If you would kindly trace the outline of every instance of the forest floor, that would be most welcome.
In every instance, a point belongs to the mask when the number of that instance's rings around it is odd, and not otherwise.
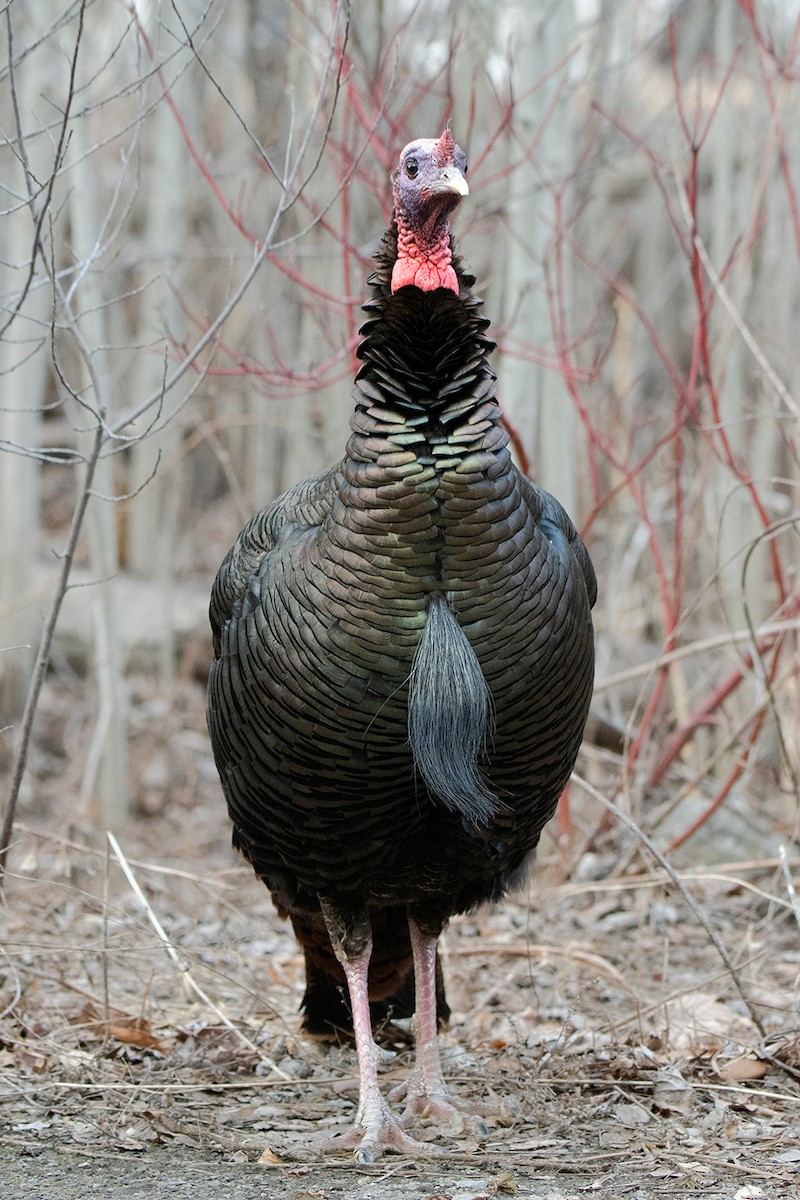
[[[145,681],[134,692],[132,752],[138,808],[113,846],[79,813],[80,783],[63,752],[80,720],[81,683],[48,685],[7,880],[0,965],[0,1178],[8,1196],[148,1200],[165,1192],[176,1197],[299,1200],[377,1196],[392,1200],[461,1200],[520,1196],[563,1200],[702,1196],[741,1200],[798,1195],[800,1182],[800,937],[780,866],[775,857],[684,866],[681,877],[736,964],[736,980],[668,877],[633,853],[595,848],[566,873],[564,846],[549,838],[527,894],[453,922],[442,943],[453,1021],[442,1037],[446,1074],[455,1094],[489,1103],[488,1136],[436,1136],[435,1129],[414,1129],[439,1155],[414,1161],[390,1155],[368,1167],[314,1150],[315,1138],[347,1127],[356,1106],[353,1050],[326,1047],[298,1035],[303,964],[287,925],[276,917],[266,892],[234,855],[203,724],[203,687],[187,668],[166,703]],[[406,1077],[413,1057],[400,1032],[396,1059],[382,1071],[386,1090]]]

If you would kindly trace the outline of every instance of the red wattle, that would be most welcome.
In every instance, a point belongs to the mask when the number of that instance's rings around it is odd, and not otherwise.
[[[420,257],[405,257],[397,259],[393,267],[391,281],[392,294],[405,285],[415,286],[423,291],[432,291],[438,288],[446,288],[459,295],[459,284],[453,267],[448,263],[439,263]]]

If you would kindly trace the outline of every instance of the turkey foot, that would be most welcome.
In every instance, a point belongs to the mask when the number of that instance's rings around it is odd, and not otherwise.
[[[368,995],[368,972],[372,939],[368,939],[362,951],[349,958],[342,954],[343,966],[350,996],[359,1075],[359,1103],[354,1124],[349,1131],[318,1142],[317,1149],[324,1151],[354,1150],[356,1162],[369,1165],[386,1150],[417,1157],[435,1155],[437,1151],[424,1143],[417,1141],[405,1132],[399,1120],[392,1114],[382,1096],[378,1084],[378,1064],[386,1059],[385,1053],[376,1044],[372,1033]]]
[[[389,1093],[389,1099],[393,1101],[405,1098],[406,1102],[403,1114],[403,1122],[416,1118],[434,1122],[448,1133],[456,1136],[465,1132],[468,1124],[472,1125],[475,1133],[482,1137],[487,1136],[489,1131],[484,1118],[490,1114],[490,1106],[474,1101],[461,1099],[452,1095],[442,1079],[425,1082],[417,1076],[407,1084],[400,1084]]]
[[[354,1125],[350,1130],[316,1142],[315,1148],[324,1152],[354,1150],[355,1161],[368,1166],[385,1151],[389,1151],[414,1157],[432,1157],[441,1153],[440,1149],[415,1139],[405,1132],[400,1123],[378,1095],[376,1099],[370,1096],[364,1105],[360,1106]]]

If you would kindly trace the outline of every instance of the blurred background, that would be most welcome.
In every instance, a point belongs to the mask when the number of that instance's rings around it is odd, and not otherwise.
[[[145,842],[148,860],[193,861],[199,879],[212,871],[203,854],[226,853],[227,824],[203,723],[204,681],[210,656],[205,606],[215,570],[245,519],[294,482],[332,463],[343,453],[369,259],[390,215],[389,174],[404,143],[451,127],[469,157],[470,196],[460,209],[455,235],[492,322],[499,393],[519,464],[564,502],[588,545],[599,576],[597,687],[578,774],[632,817],[681,869],[734,863],[771,881],[769,895],[785,894],[778,847],[797,865],[800,564],[798,284],[800,253],[800,9],[794,0],[449,0],[319,3],[303,0],[140,0],[128,6],[100,0],[12,2],[3,8],[0,104],[0,744],[9,888],[23,906],[41,880],[69,879],[85,900],[104,829]],[[639,840],[573,783],[541,856],[548,881],[562,887],[656,868]]]
[[[404,142],[451,125],[470,156],[470,191],[456,233],[493,323],[499,391],[520,463],[565,503],[590,547],[600,578],[597,691],[584,771],[673,839],[721,804],[759,833],[767,795],[771,816],[793,824],[797,799],[798,309],[800,84],[796,81],[798,12],[796,3],[554,2],[305,5],[301,2],[58,4],[7,7],[4,12],[0,415],[0,698],[3,762],[11,764],[43,629],[56,618],[47,677],[71,693],[65,730],[43,744],[44,715],[34,720],[22,803],[34,803],[31,770],[69,784],[59,814],[118,826],[158,772],[152,756],[138,760],[130,735],[154,720],[164,736],[173,731],[175,679],[205,673],[209,653],[202,612],[215,569],[245,518],[293,483],[338,459],[346,437],[365,276],[390,210],[389,173]],[[177,764],[168,752],[159,786],[167,796]]]

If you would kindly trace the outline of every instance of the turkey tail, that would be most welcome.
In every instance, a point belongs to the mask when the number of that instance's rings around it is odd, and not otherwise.
[[[485,825],[504,806],[487,787],[478,770],[478,757],[485,749],[492,722],[492,697],[475,653],[443,596],[436,596],[431,599],[424,628],[414,658],[410,679],[408,723],[409,740],[416,768],[431,795],[472,823]]]

